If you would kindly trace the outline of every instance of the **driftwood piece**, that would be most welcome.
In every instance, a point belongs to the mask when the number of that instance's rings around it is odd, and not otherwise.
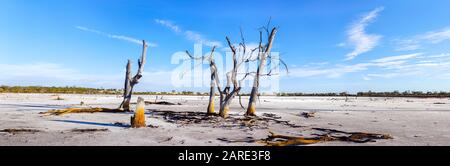
[[[145,102],[143,98],[139,97],[138,99],[136,108],[134,116],[131,117],[131,127],[134,128],[146,127],[145,120]]]
[[[88,132],[93,132],[104,131],[108,131],[108,129],[106,128],[96,129],[98,128],[89,128],[87,129],[72,129],[71,132],[79,132],[83,133]]]
[[[8,129],[4,129],[0,130],[0,132],[5,132],[13,134],[22,133],[32,133],[41,132],[41,130],[34,129],[30,129],[16,128],[10,128]]]
[[[393,137],[387,134],[368,133],[360,132],[348,132],[331,129],[315,128],[312,129],[321,131],[326,133],[318,134],[314,134],[317,136],[311,137],[306,137],[288,136],[275,134],[271,132],[267,139],[260,141],[268,146],[281,146],[300,145],[315,144],[315,143],[331,141],[339,141],[359,143],[375,142],[378,139],[393,139]]]
[[[93,107],[95,108],[76,108],[58,109],[50,110],[46,112],[41,112],[38,114],[51,115],[61,115],[71,113],[90,113],[103,112],[107,112],[114,113],[125,112],[121,109],[117,109],[105,108]]]
[[[270,135],[264,139],[254,139],[248,137],[244,139],[236,139],[218,138],[218,140],[224,141],[230,143],[255,143],[253,142],[261,143],[267,146],[284,146],[305,145],[319,143],[319,142],[338,141],[361,143],[374,142],[379,139],[393,139],[393,137],[387,134],[366,133],[362,132],[348,132],[331,129],[313,128],[312,130],[323,132],[319,134],[314,134],[315,136],[308,137],[298,136],[291,136],[276,134],[270,131]]]
[[[175,103],[164,101],[154,101],[156,102],[149,101],[145,101],[145,104],[148,105],[183,105],[180,103]]]

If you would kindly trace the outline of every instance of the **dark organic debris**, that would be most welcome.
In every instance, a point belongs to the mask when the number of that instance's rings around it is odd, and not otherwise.
[[[341,141],[356,142],[356,143],[375,142],[376,139],[392,139],[394,138],[390,135],[386,134],[366,133],[364,132],[347,132],[338,130],[321,128],[312,128],[315,130],[321,131],[325,133],[321,135],[329,135]]]
[[[5,132],[14,134],[21,133],[32,133],[41,132],[41,130],[33,129],[26,129],[18,128],[20,129],[13,128],[9,128],[11,129],[4,129],[0,130],[0,132]]]
[[[163,140],[158,142],[159,143],[171,141],[173,138],[174,137],[169,137]]]
[[[152,128],[159,128],[159,126],[152,125],[148,125],[147,127]]]
[[[276,119],[281,119],[281,116],[275,115],[277,114],[269,113],[263,113],[263,115],[262,116]]]
[[[315,112],[303,112],[299,115],[306,118],[315,117]]]
[[[288,136],[282,135],[278,135],[271,132],[268,138],[259,141],[259,142],[264,144],[267,146],[283,146],[298,145],[302,145],[313,144],[324,141],[330,141],[333,139],[332,138],[327,136],[307,137]]]
[[[65,99],[60,97],[60,96],[56,96],[58,97],[53,100],[63,100]]]
[[[208,114],[203,112],[199,112],[183,111],[181,112],[161,110],[153,110],[153,117],[157,118],[162,119],[168,122],[182,125],[199,124],[207,124],[212,127],[235,128],[248,128],[252,129],[256,128],[261,129],[267,129],[270,124],[278,124],[285,125],[294,128],[304,127],[297,125],[293,124],[288,121],[279,120],[279,117],[274,114],[273,115],[269,114],[263,115],[262,117],[254,116],[243,117],[237,114],[230,114],[228,118],[222,118],[216,114]]]
[[[108,129],[106,128],[99,129],[95,128],[90,128],[86,129],[72,129],[71,132],[93,132],[104,131],[108,131]]]
[[[339,141],[359,143],[374,142],[378,139],[393,139],[393,137],[389,135],[385,134],[366,133],[360,132],[348,132],[331,129],[318,128],[314,128],[311,130],[316,130],[322,133],[313,134],[314,136],[307,137],[299,136],[291,136],[275,134],[271,131],[270,134],[267,138],[263,139],[253,139],[252,137],[248,137],[244,139],[237,139],[217,138],[219,140],[230,143],[237,143],[241,142],[250,143],[256,142],[264,144],[267,146],[283,146],[304,145],[313,144],[321,142],[335,141]]]
[[[69,113],[91,113],[102,112],[106,112],[115,113],[124,112],[124,111],[120,109],[102,108],[97,107],[93,108],[76,108],[58,109],[50,110],[46,112],[41,112],[38,114],[53,115],[61,115]]]
[[[229,143],[253,143],[258,141],[252,137],[247,137],[243,139],[236,139],[232,140],[234,139],[222,138],[217,138],[217,140],[223,141]]]
[[[148,105],[183,105],[180,103],[173,103],[165,101],[154,101],[156,102],[149,101],[145,101],[145,104]]]

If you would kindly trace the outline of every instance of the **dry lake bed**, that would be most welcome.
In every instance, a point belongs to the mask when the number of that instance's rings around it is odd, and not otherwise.
[[[257,107],[258,118],[247,119],[243,116],[245,112],[240,106],[237,97],[233,102],[230,113],[230,118],[210,117],[205,116],[208,97],[196,96],[141,96],[147,101],[164,101],[175,103],[175,105],[160,105],[152,104],[146,105],[146,128],[129,128],[130,118],[133,113],[75,113],[59,115],[41,114],[50,110],[77,107],[97,107],[114,108],[118,107],[121,101],[121,95],[90,95],[68,94],[17,94],[5,93],[0,95],[0,146],[14,145],[134,145],[169,146],[176,145],[224,146],[244,145],[266,145],[261,140],[267,139],[270,132],[286,136],[295,136],[312,137],[325,130],[329,131],[362,132],[386,134],[390,135],[394,139],[383,139],[361,143],[342,141],[323,141],[307,146],[338,145],[361,145],[365,146],[380,145],[405,145],[409,146],[424,145],[450,145],[450,98],[416,98],[350,97],[346,102],[345,97],[283,97],[267,96],[261,97]],[[132,101],[136,101],[138,95],[134,95]],[[244,96],[243,103],[248,103]]]

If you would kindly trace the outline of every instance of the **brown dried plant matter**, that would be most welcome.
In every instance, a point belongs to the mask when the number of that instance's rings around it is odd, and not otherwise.
[[[102,108],[98,107],[94,107],[92,108],[72,108],[60,109],[56,109],[45,112],[40,112],[40,114],[51,115],[62,115],[70,113],[88,113],[105,112],[109,112],[114,113],[123,112],[125,111],[120,109]]]
[[[274,134],[275,133],[271,132],[267,139],[264,139],[258,142],[265,144],[267,146],[280,146],[301,145],[305,145],[319,143],[319,142],[338,141],[350,142],[359,143],[373,142],[378,139],[393,139],[393,137],[389,135],[385,134],[368,133],[360,132],[349,132],[341,131],[330,129],[315,128],[313,129],[325,132],[324,134],[315,134],[318,136],[310,137],[306,137],[290,136]]]

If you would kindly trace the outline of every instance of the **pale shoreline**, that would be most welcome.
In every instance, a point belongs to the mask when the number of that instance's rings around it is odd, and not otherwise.
[[[264,113],[274,114],[284,120],[296,125],[305,126],[300,128],[292,128],[284,125],[268,122],[250,128],[237,124],[218,122],[219,125],[204,122],[184,124],[166,118],[159,113],[166,111],[174,111],[178,113],[189,112],[206,112],[207,97],[197,96],[163,96],[162,100],[182,104],[180,105],[147,105],[147,125],[157,126],[157,129],[152,127],[133,129],[115,124],[129,124],[131,113],[96,113],[68,114],[60,116],[47,116],[38,113],[54,109],[80,106],[82,100],[85,106],[115,108],[121,103],[120,95],[41,94],[22,94],[2,93],[0,97],[0,129],[35,129],[41,132],[29,133],[13,133],[0,132],[0,146],[17,145],[86,145],[90,146],[103,145],[140,145],[163,146],[184,145],[215,146],[254,145],[259,146],[264,144],[254,142],[250,143],[243,142],[231,143],[220,140],[217,138],[240,139],[249,137],[257,139],[266,138],[270,131],[280,134],[295,136],[312,134],[308,129],[314,127],[326,128],[352,132],[367,132],[388,134],[392,135],[394,139],[365,143],[353,143],[336,141],[313,144],[308,146],[333,145],[386,145],[391,146],[404,145],[408,146],[425,145],[450,145],[450,98],[396,98],[374,97],[350,97],[348,102],[345,102],[345,97],[287,97],[263,96],[258,104],[257,113],[261,117]],[[237,97],[233,102],[230,113],[235,117],[242,117],[245,111],[241,109]],[[73,129],[95,129],[107,129],[107,131],[83,132],[74,132]],[[135,95],[133,101],[139,96],[149,101],[154,101],[156,96]],[[314,117],[306,118],[299,115],[303,112],[316,112]],[[64,100],[55,100],[58,96]],[[244,96],[243,104],[247,101]]]

